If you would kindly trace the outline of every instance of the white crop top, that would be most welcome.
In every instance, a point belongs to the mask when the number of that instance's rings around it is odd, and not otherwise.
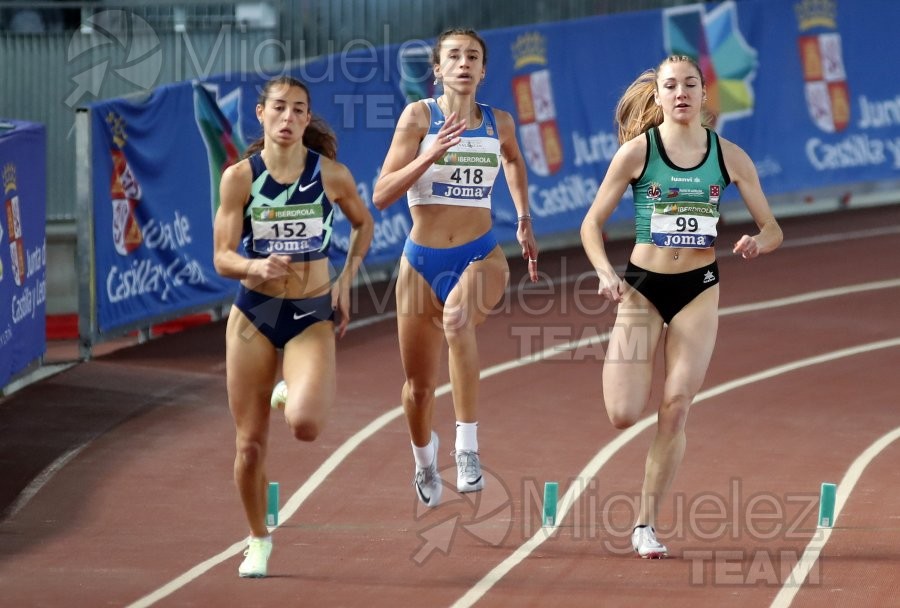
[[[459,142],[428,168],[407,192],[408,206],[437,204],[485,208],[491,209],[491,192],[500,168],[500,145],[498,131],[493,111],[488,105],[478,103],[483,117],[481,125],[464,132]],[[425,103],[430,112],[430,129],[419,145],[419,154],[432,144],[445,120],[443,113],[434,99],[425,99]]]

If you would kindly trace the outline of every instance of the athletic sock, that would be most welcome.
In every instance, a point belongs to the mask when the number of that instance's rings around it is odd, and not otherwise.
[[[430,440],[426,446],[422,447],[417,446],[411,443],[414,456],[417,467],[422,468],[428,467],[430,465],[434,462],[434,451],[433,440]]]
[[[478,441],[477,436],[478,422],[462,422],[456,421],[456,438],[455,447],[456,451],[478,451]]]

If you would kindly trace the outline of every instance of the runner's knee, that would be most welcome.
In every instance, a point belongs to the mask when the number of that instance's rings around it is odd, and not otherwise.
[[[259,465],[262,458],[263,448],[261,442],[251,439],[238,439],[237,444],[237,466],[243,469],[252,469]]]
[[[639,415],[636,415],[629,411],[618,409],[608,409],[608,416],[613,426],[618,429],[623,430],[633,426],[638,421]]]
[[[692,401],[692,395],[682,394],[669,395],[665,398],[658,415],[658,427],[661,432],[673,434],[680,432],[684,429],[687,420],[689,408]]]
[[[626,400],[615,399],[614,397],[606,396],[606,410],[611,423],[616,428],[621,430],[626,429],[634,425],[639,419],[643,409],[643,404],[638,404],[632,403]]]
[[[310,442],[315,440],[321,432],[322,425],[320,421],[311,416],[303,414],[286,414],[285,418],[296,440]]]
[[[428,404],[433,398],[435,391],[435,384],[413,379],[408,379],[404,386],[404,391],[406,396],[412,403],[415,407],[422,407]]]

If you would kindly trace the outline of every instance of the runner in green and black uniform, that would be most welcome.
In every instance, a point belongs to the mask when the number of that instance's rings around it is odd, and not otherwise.
[[[632,546],[640,557],[664,557],[668,549],[656,539],[654,527],[661,503],[671,484],[685,451],[685,425],[690,406],[702,383],[713,352],[718,322],[719,277],[714,248],[719,200],[725,187],[734,182],[758,229],[757,235],[742,235],[732,250],[747,260],[775,250],[782,242],[782,232],[769,207],[751,159],[740,147],[718,136],[703,123],[707,91],[702,72],[693,58],[671,55],[654,70],[645,71],[626,91],[616,110],[621,148],[617,151],[581,228],[583,246],[600,279],[599,295],[620,304],[603,370],[603,396],[611,423],[624,430],[638,421],[649,400],[656,348],[663,342],[666,372],[656,434],[647,457],[640,509],[632,535]],[[606,255],[601,230],[630,184],[633,188],[636,211],[636,242],[623,280],[617,276]]]

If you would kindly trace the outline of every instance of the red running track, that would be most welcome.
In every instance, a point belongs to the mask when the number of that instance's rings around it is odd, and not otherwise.
[[[632,558],[627,542],[653,422],[653,407],[635,428],[617,432],[606,419],[600,388],[600,372],[613,311],[602,306],[580,249],[544,253],[541,268],[553,281],[519,290],[522,264],[513,263],[513,291],[480,331],[482,367],[480,441],[488,488],[478,496],[452,492],[452,406],[443,388],[434,422],[442,438],[441,465],[448,485],[442,507],[424,513],[411,490],[412,460],[398,397],[402,381],[394,319],[389,317],[353,330],[339,345],[339,402],[322,437],[313,444],[297,444],[274,416],[269,473],[281,486],[283,516],[266,580],[240,580],[236,572],[245,525],[232,482],[233,429],[225,402],[223,324],[215,323],[113,352],[25,388],[0,403],[0,497],[6,515],[0,526],[0,583],[4,606],[393,606],[410,603],[432,606],[630,606],[665,601],[667,606],[893,606],[898,581],[900,416],[900,276],[896,264],[900,233],[900,205],[785,220],[785,247],[752,263],[721,253],[721,322],[714,359],[689,421],[687,454],[657,528],[673,554],[661,562]],[[838,482],[840,511],[832,531],[816,530],[819,485]],[[563,517],[555,528],[541,528],[541,495],[545,481],[559,482]],[[628,243],[610,244],[613,262],[625,264]],[[735,240],[741,227],[726,227],[720,243]],[[385,285],[374,296],[384,302]]]

